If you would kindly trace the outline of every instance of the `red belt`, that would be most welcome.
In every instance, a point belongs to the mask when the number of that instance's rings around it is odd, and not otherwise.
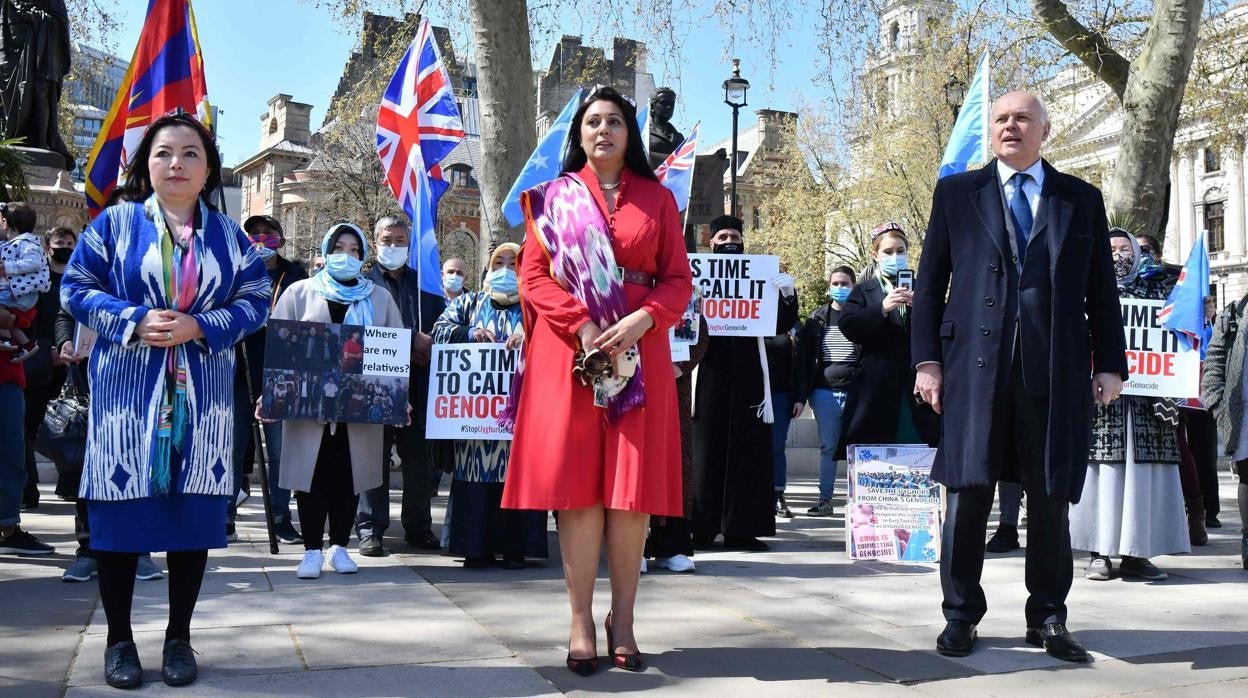
[[[645,272],[616,267],[617,277],[624,283],[628,283],[650,287],[654,286],[655,277],[651,274]]]

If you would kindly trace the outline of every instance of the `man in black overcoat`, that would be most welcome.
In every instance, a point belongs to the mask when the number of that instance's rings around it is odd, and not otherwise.
[[[1127,374],[1124,339],[1102,195],[1093,185],[1058,171],[1039,157],[1051,126],[1042,102],[1033,95],[1013,91],[993,103],[989,126],[991,146],[996,158],[982,169],[948,176],[937,183],[914,296],[911,349],[917,370],[915,396],[945,415],[932,476],[949,489],[940,565],[946,626],[936,643],[941,654],[963,656],[972,652],[978,623],[988,609],[980,582],[987,524],[997,479],[1022,479],[1028,501],[1026,641],[1068,661],[1087,661],[1087,652],[1065,627],[1073,566],[1068,526],[1068,507],[1079,499],[1086,471],[1092,405],[1116,400]]]

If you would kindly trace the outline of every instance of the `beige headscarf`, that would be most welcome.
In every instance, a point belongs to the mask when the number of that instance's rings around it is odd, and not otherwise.
[[[490,287],[488,279],[490,273],[497,258],[504,252],[510,252],[518,258],[521,249],[520,245],[510,242],[499,244],[492,253],[487,266],[485,274],[485,279],[482,285],[483,290],[489,292],[493,300],[500,305],[506,306],[516,304],[519,300],[519,292],[512,294],[506,294],[494,292]]]

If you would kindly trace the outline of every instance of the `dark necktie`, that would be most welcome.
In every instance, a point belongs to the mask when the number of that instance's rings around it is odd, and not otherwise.
[[[1029,202],[1023,188],[1024,184],[1031,179],[1030,175],[1024,172],[1018,172],[1011,177],[1014,188],[1014,192],[1009,201],[1009,207],[1014,225],[1018,248],[1019,265],[1023,264],[1033,224],[1033,216]]]

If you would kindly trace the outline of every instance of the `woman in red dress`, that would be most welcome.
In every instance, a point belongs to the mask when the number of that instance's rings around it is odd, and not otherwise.
[[[679,216],[672,195],[657,182],[646,160],[633,104],[608,86],[590,92],[573,119],[562,177],[525,193],[526,237],[519,263],[526,336],[523,365],[511,407],[516,417],[512,452],[502,505],[512,509],[558,510],[560,546],[571,609],[568,667],[583,676],[596,670],[596,634],[591,605],[604,531],[613,601],[606,622],[608,649],[616,666],[638,672],[644,668],[633,632],[633,611],[649,515],[682,516],[679,415],[667,333],[689,302],[693,286]],[[615,357],[632,358],[635,349],[639,365],[624,389],[583,386],[572,373],[576,351],[598,349]]]

